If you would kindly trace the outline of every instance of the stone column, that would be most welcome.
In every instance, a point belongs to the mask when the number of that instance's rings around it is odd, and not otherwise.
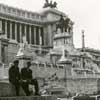
[[[5,19],[5,35],[7,38],[7,21]]]
[[[17,42],[17,23],[15,23],[15,39]]]
[[[45,26],[44,29],[44,38],[43,43],[46,47],[47,43],[48,38],[47,40],[48,37],[47,34],[48,33],[47,28],[47,26]]]
[[[41,30],[39,26],[39,45],[41,45],[40,41],[41,42],[40,38],[41,40]]]
[[[22,41],[22,25],[20,23],[20,44]]]
[[[2,31],[2,20],[0,20],[0,34]]]
[[[2,63],[2,54],[1,50],[2,46],[1,42],[2,42],[0,38],[0,63]]]
[[[34,27],[34,43],[36,46],[36,27]]]
[[[26,26],[26,24],[24,27],[24,34],[26,38]],[[28,39],[26,39],[26,40],[27,40]]]
[[[49,23],[48,28],[48,45],[51,46],[52,46],[52,39],[51,38],[52,34],[51,25]]]
[[[10,22],[10,39],[12,39],[12,22]]]
[[[5,63],[8,63],[8,46],[5,46],[5,59],[6,57]]]
[[[31,26],[29,26],[29,37],[30,39],[29,44],[33,44],[31,42],[31,32],[32,34],[31,30]]]

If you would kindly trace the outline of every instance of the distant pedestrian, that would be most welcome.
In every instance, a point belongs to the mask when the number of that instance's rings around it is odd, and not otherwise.
[[[11,63],[11,67],[9,69],[9,79],[10,83],[14,85],[16,92],[16,96],[19,96],[20,82],[19,83],[20,79],[19,66],[18,68],[19,61],[17,60],[16,59],[13,63],[12,65]]]

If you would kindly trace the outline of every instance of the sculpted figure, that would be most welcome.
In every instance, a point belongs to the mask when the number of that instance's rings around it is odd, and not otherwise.
[[[45,4],[44,4],[43,8],[45,8],[49,6],[49,1],[47,0],[45,0]]]
[[[57,2],[54,2],[53,7],[53,8],[57,8]]]
[[[69,18],[66,18],[64,23],[65,31],[66,32],[68,32],[70,20]]]
[[[50,4],[48,0],[45,0],[45,3],[43,7],[44,8],[50,7],[51,8],[56,8],[57,7],[57,3],[55,1],[53,4],[52,0],[50,2]]]
[[[53,4],[51,0],[50,5],[51,8],[56,8],[57,7],[57,3],[55,1]]]
[[[64,19],[62,15],[61,15],[60,19],[57,25],[57,29],[60,28],[62,33],[63,31],[64,23]]]

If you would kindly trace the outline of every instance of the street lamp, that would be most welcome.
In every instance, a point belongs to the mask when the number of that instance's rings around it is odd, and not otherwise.
[[[85,50],[85,46],[84,33],[86,31],[82,30],[81,33],[82,31],[82,68],[85,68],[85,60],[84,62],[85,56],[84,54]]]

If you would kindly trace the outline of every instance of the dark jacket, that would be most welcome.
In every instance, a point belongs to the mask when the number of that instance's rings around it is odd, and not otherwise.
[[[20,77],[19,68],[13,65],[13,67],[12,65],[10,69],[9,70],[9,81],[13,84],[18,84],[19,83]]]
[[[28,68],[22,68],[21,71],[21,79],[24,80],[31,80],[32,78],[32,70]]]

